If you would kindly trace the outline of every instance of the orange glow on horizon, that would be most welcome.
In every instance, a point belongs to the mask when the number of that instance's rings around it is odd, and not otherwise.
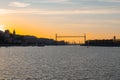
[[[17,24],[15,25],[14,23],[15,27],[11,26],[9,26],[7,25],[6,29],[9,29],[11,33],[12,33],[14,29],[16,30],[16,34],[24,35],[28,35],[35,36],[39,38],[48,38],[56,40],[55,39],[55,31],[57,30],[48,29],[50,30],[43,28],[38,29],[40,28],[36,29],[34,29],[34,26],[30,26],[30,28],[24,27],[24,29],[18,25]],[[114,35],[115,36],[119,39],[120,39],[120,37],[118,33],[102,33],[92,32],[88,32],[90,33],[86,33],[87,37],[87,40],[100,39],[112,39]],[[59,40],[65,40],[63,41],[74,43],[74,42],[79,43],[84,43],[84,39],[82,38],[60,38],[57,40],[61,41]],[[65,35],[70,36],[82,36],[85,34],[81,32],[82,33],[76,32],[77,33],[69,32],[63,32],[65,33],[58,31],[58,35],[61,36],[67,36]],[[30,25],[25,25],[28,26]]]
[[[87,35],[87,40],[96,39],[112,39],[114,35],[115,36],[119,39],[120,39],[120,37],[118,31],[117,31],[113,33],[112,33],[113,31],[108,30],[109,27],[105,25],[104,31],[101,31],[104,29],[101,29],[101,25],[97,24],[80,24],[68,23],[64,23],[62,24],[58,22],[59,23],[54,22],[50,23],[50,21],[46,19],[47,20],[40,18],[42,19],[39,19],[33,20],[32,17],[26,17],[10,15],[2,15],[1,17],[0,15],[1,19],[0,24],[5,24],[4,30],[9,28],[10,32],[13,32],[14,28],[16,30],[16,34],[26,35],[30,35],[39,37],[39,38],[43,37],[41,38],[46,38],[55,39],[55,34],[57,33],[59,35],[64,36],[68,35],[69,36],[79,36],[84,35],[85,32]],[[81,44],[84,40],[83,38],[61,38],[57,40],[63,40],[71,42],[78,42],[76,43],[81,42]],[[113,30],[112,28],[111,30]]]

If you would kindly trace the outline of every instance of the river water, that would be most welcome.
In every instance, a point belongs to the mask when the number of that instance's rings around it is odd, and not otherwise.
[[[46,46],[44,47],[0,47],[0,80],[120,80],[120,47],[92,47],[74,46]]]

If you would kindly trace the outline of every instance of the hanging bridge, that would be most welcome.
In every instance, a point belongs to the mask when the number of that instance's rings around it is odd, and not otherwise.
[[[58,34],[55,34],[55,39],[57,42],[58,38],[84,38],[84,43],[86,40],[86,34],[85,34],[81,36],[67,36],[69,35],[65,36],[58,36]]]

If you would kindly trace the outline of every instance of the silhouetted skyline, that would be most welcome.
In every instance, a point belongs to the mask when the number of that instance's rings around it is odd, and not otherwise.
[[[56,41],[52,39],[44,38],[38,38],[35,36],[28,35],[24,35],[16,34],[16,32],[14,29],[12,33],[8,30],[2,31],[0,29],[0,46],[38,46],[53,45],[66,45],[69,43],[62,41]]]
[[[16,34],[16,32],[14,29],[12,33],[7,29],[8,30],[2,31],[0,29],[0,46],[38,46],[53,45],[77,45],[92,46],[120,46],[120,39],[117,39],[116,36],[112,36],[114,37],[111,39],[105,39],[99,40],[101,39],[97,40],[98,39],[94,40],[86,40],[87,37],[85,33],[83,36],[58,36],[56,33],[55,37],[55,41],[54,39],[44,38],[38,38],[35,36],[28,35],[24,35]],[[76,38],[77,37],[82,38],[84,39],[84,43],[80,43],[72,42],[74,43],[65,42],[64,40],[60,41],[58,41],[58,38],[67,38],[65,37],[72,38],[70,37],[74,38],[72,37]]]

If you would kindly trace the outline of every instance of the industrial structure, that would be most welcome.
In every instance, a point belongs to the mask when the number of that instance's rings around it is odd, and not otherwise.
[[[84,38],[84,44],[86,41],[86,34],[85,34],[81,36],[58,36],[58,34],[55,34],[55,39],[57,42],[58,38]]]

